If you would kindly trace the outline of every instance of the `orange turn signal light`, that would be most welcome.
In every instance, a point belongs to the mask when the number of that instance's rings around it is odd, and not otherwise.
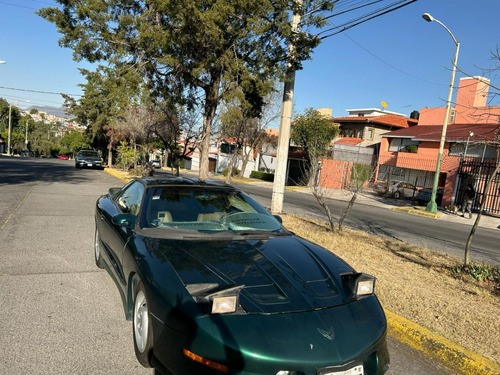
[[[183,347],[183,353],[185,356],[193,361],[201,364],[217,371],[227,374],[229,370],[227,366],[204,358],[196,354],[191,352]]]

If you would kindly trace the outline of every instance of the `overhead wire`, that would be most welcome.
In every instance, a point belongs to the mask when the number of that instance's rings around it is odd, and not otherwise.
[[[371,12],[330,28],[322,31],[317,34],[318,37],[323,34],[335,30],[335,31],[319,38],[322,40],[347,30],[353,27],[381,16],[389,13],[418,1],[419,0],[400,0]],[[339,30],[336,29],[342,28]]]
[[[12,90],[17,91],[29,92],[34,93],[48,94],[55,95],[59,95],[63,94],[71,96],[84,96],[80,94],[70,94],[59,92],[42,91],[38,90],[25,89],[15,88],[0,86],[0,89]]]
[[[367,49],[348,35],[347,33],[342,34],[345,36],[362,49],[373,57],[392,68],[408,76],[421,81],[438,86],[444,86],[444,84],[442,84],[426,80],[413,75],[404,71],[384,60],[373,53]]]

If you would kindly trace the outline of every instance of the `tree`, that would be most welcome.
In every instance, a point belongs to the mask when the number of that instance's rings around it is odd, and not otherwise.
[[[309,187],[315,186],[315,181],[318,175],[321,158],[326,155],[331,141],[339,134],[339,125],[331,122],[329,118],[321,114],[312,108],[308,108],[301,114],[297,115],[294,120],[292,129],[291,138],[297,145],[301,147],[305,154],[306,162],[305,167]]]
[[[200,179],[204,180],[208,175],[208,157],[213,121],[222,98],[236,86],[243,87],[248,96],[254,99],[250,102],[258,111],[262,96],[270,91],[269,77],[283,76],[289,41],[293,41],[295,49],[287,61],[300,70],[302,61],[309,58],[312,50],[321,40],[307,31],[308,26],[321,27],[326,23],[320,12],[333,8],[333,0],[309,0],[292,2],[292,10],[288,1],[282,0],[224,0],[216,1],[198,0],[172,1],[162,0],[115,2],[103,1],[57,0],[61,8],[42,8],[38,14],[56,25],[63,35],[59,42],[61,46],[72,48],[74,58],[79,61],[84,59],[91,62],[106,61],[110,64],[126,63],[140,73],[157,97],[190,107],[200,104],[203,108],[203,129],[200,144]],[[292,32],[288,19],[290,10],[303,14],[302,30]]]
[[[235,139],[237,144],[235,152],[229,166],[226,183],[230,183],[232,168],[237,157],[241,157],[242,164],[240,174],[244,175],[250,157],[256,150],[260,150],[263,143],[269,140],[266,133],[266,128],[279,117],[281,109],[281,102],[282,94],[281,90],[276,89],[278,82],[274,82],[274,88],[263,100],[262,111],[259,113],[253,113],[251,105],[247,102],[242,91],[232,102],[226,103],[222,110],[220,117],[220,135]]]
[[[152,112],[143,106],[136,106],[125,109],[124,113],[120,116],[118,116],[112,120],[112,128],[117,130],[128,138],[133,148],[134,161],[137,160],[137,145],[143,146],[146,156],[149,152],[149,146],[151,139],[152,133],[150,129],[152,120]],[[134,170],[136,166],[135,161],[133,164]]]
[[[88,148],[91,146],[87,142],[84,134],[78,131],[74,130],[68,130],[61,139],[59,144],[62,148],[60,153],[69,154],[73,154],[73,157],[79,150]]]
[[[45,155],[50,155],[52,148],[55,144],[54,138],[50,131],[52,125],[48,123],[41,121],[37,121],[35,125],[34,129],[30,136],[30,143],[31,149],[35,154],[36,156]]]
[[[113,120],[133,104],[137,97],[140,87],[139,80],[134,71],[125,66],[120,66],[114,68],[100,66],[93,72],[80,68],[81,73],[86,77],[87,82],[82,85],[84,95],[78,101],[64,94],[66,111],[75,116],[81,124],[86,124],[88,127],[87,131],[88,141],[93,147],[103,151],[108,150],[108,166],[112,166],[112,152],[116,144],[123,139],[123,134],[112,127]]]
[[[221,128],[219,133],[224,137],[229,137],[235,140],[236,146],[233,151],[231,158],[228,164],[228,169],[226,177],[226,183],[229,184],[233,173],[233,167],[237,159],[242,154],[243,149],[247,147],[246,140],[246,134],[252,130],[250,129],[256,129],[257,121],[248,114],[248,110],[243,103],[236,104],[226,107],[220,117]]]

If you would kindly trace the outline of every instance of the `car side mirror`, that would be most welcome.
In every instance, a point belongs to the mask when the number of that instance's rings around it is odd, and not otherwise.
[[[112,219],[113,224],[121,226],[128,229],[133,229],[135,228],[136,220],[136,216],[132,214],[117,214],[119,215],[115,215]]]
[[[283,222],[283,220],[282,220],[281,216],[277,215],[273,215],[273,216],[281,225]]]
[[[121,191],[121,188],[119,187],[113,187],[108,190],[108,193],[114,198],[115,195],[120,191]]]

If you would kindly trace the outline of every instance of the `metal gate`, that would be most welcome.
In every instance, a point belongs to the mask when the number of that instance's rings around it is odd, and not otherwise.
[[[478,211],[482,201],[486,199],[484,210],[485,214],[500,216],[500,173],[497,173],[488,191],[486,191],[487,180],[490,178],[496,167],[496,161],[492,160],[479,161],[472,159],[465,159],[460,161],[458,172],[458,176],[456,202],[462,205],[464,192],[469,183],[473,185],[476,195],[473,204],[472,211]]]

